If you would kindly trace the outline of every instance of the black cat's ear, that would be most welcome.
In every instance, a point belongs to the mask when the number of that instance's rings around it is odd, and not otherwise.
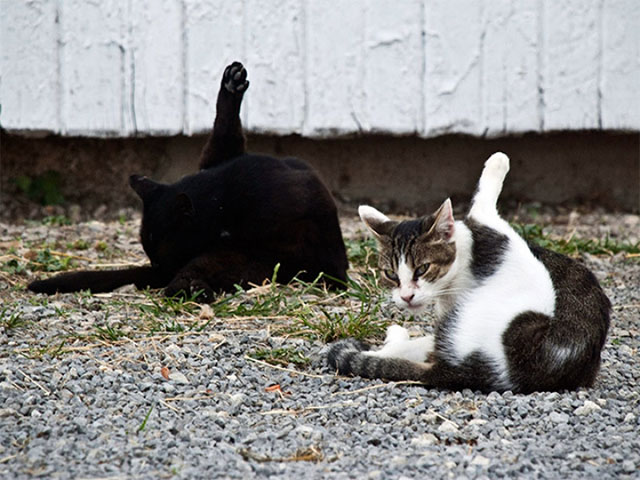
[[[453,213],[451,199],[446,199],[433,216],[433,223],[427,235],[434,233],[438,235],[448,242],[452,241],[452,238],[455,231],[455,223]]]
[[[373,207],[366,205],[361,205],[358,209],[359,216],[363,222],[375,236],[379,239],[390,234],[397,222],[392,221],[385,215]]]
[[[190,218],[194,216],[195,212],[192,201],[189,196],[185,193],[180,193],[176,196],[174,205],[179,216],[184,217]]]
[[[131,175],[129,181],[131,187],[138,195],[143,201],[152,193],[157,190],[161,185],[153,181],[145,176],[139,175]]]

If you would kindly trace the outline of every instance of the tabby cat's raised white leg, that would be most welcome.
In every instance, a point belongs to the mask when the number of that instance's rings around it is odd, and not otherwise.
[[[490,218],[498,216],[497,207],[497,200],[502,190],[503,182],[509,169],[509,158],[503,152],[497,152],[490,156],[486,162],[483,171],[479,180],[477,189],[472,202],[472,206],[469,212],[470,217],[480,220],[489,220]]]
[[[408,331],[404,328],[398,325],[393,325],[387,328],[387,335],[383,347],[378,350],[361,352],[365,355],[383,358],[396,358],[403,359],[415,362],[425,362],[428,357],[434,350],[434,340],[432,336],[428,336],[412,339],[410,339]]]

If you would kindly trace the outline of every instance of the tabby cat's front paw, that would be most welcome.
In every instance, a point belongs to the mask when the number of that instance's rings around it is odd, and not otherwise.
[[[247,79],[247,72],[243,65],[239,62],[233,62],[231,65],[227,66],[223,74],[222,84],[226,90],[235,95],[242,95],[247,89],[249,85],[249,81]]]
[[[350,374],[350,368],[349,368],[351,357],[356,354],[370,349],[370,345],[352,338],[342,339],[331,344],[327,356],[327,362],[330,368],[336,369],[338,373],[345,374]]]
[[[176,278],[166,287],[164,292],[167,297],[176,297],[187,299],[192,299],[200,303],[211,303],[214,299],[214,293],[210,286],[204,281],[197,279],[182,278]]]

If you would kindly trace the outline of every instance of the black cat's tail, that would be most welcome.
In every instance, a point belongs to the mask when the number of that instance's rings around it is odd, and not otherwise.
[[[125,285],[134,284],[139,288],[149,287],[158,288],[166,285],[156,269],[150,266],[143,266],[117,270],[91,271],[84,271],[66,272],[44,280],[33,281],[27,287],[31,292],[49,294],[74,292],[84,290],[90,290],[94,293],[108,292]]]

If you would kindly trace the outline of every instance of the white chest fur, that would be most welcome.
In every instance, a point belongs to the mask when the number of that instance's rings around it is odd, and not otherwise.
[[[515,317],[521,313],[531,311],[553,316],[555,305],[555,294],[550,276],[543,264],[533,256],[525,242],[508,227],[494,225],[503,233],[509,237],[509,246],[497,271],[489,277],[479,282],[461,297],[458,302],[455,326],[452,333],[450,354],[454,363],[462,362],[471,353],[478,352],[490,360],[502,377],[506,380],[507,366],[502,339],[505,331]]]

